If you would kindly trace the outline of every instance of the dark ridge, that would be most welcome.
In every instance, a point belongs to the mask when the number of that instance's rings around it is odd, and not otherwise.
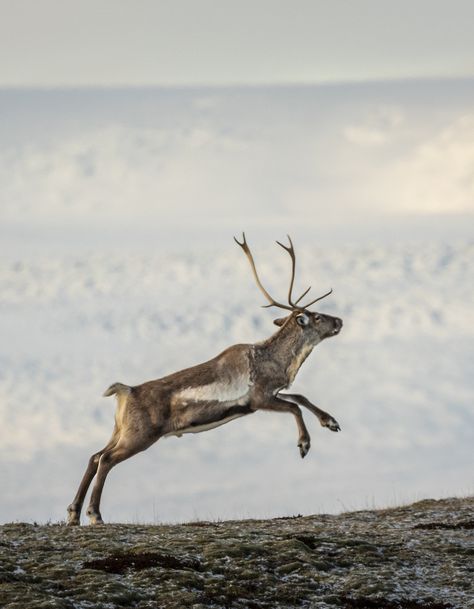
[[[195,571],[203,570],[198,560],[190,558],[180,559],[168,554],[152,553],[116,553],[104,558],[84,562],[81,568],[99,570],[110,573],[121,574],[129,569],[134,570],[140,570],[159,567],[178,570],[189,569]]]
[[[299,535],[292,538],[294,539],[301,542],[306,545],[309,549],[314,550],[317,546],[317,541],[315,537],[308,535]]]
[[[423,529],[427,530],[440,529],[452,530],[461,529],[474,529],[474,520],[467,520],[453,523],[439,522],[434,522],[422,523],[414,525],[413,529]]]
[[[269,519],[271,520],[292,520],[296,519],[303,518],[303,515],[301,514],[297,514],[295,515],[288,516],[284,516],[273,518]]]
[[[408,599],[402,599],[395,601],[391,601],[385,598],[376,598],[354,597],[340,596],[338,599],[343,609],[450,609],[454,606],[450,603],[438,602],[434,602],[427,600],[423,601]]]

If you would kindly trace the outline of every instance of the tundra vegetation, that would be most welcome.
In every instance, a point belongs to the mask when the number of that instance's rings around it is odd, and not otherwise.
[[[5,524],[0,529],[0,608],[5,609],[66,609],[165,608],[266,609],[302,607],[324,609],[466,609],[474,607],[473,577],[474,569],[474,497],[461,499],[425,500],[406,507],[330,515],[297,516],[276,519],[211,522],[200,521],[173,525],[113,524],[104,527],[67,527],[62,524],[43,525],[20,523]]]

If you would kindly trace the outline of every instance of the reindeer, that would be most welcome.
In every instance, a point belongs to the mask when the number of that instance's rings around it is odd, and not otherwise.
[[[247,255],[257,285],[269,303],[264,307],[275,307],[288,311],[287,316],[273,320],[279,328],[271,337],[258,343],[233,345],[214,358],[204,363],[137,386],[114,383],[105,391],[104,396],[117,396],[117,406],[112,437],[104,448],[91,456],[75,498],[68,508],[68,525],[79,525],[82,506],[92,478],[96,477],[87,513],[91,524],[103,524],[100,509],[100,500],[105,480],[112,467],[149,447],[161,438],[206,431],[260,410],[293,414],[298,430],[298,448],[303,459],[310,449],[310,437],[299,406],[307,408],[318,418],[321,425],[335,432],[340,431],[339,425],[333,417],[313,404],[304,395],[281,393],[290,386],[302,364],[316,345],[326,338],[337,335],[342,327],[342,319],[308,310],[310,306],[331,294],[332,290],[304,305],[300,304],[311,288],[306,289],[297,299],[293,299],[296,259],[292,241],[288,235],[289,246],[277,242],[291,257],[292,266],[287,305],[273,299],[261,283],[244,232],[242,242],[234,239]]]

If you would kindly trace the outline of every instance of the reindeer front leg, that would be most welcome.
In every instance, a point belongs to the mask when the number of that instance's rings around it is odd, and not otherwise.
[[[257,410],[264,410],[278,412],[285,412],[293,414],[297,424],[299,435],[297,447],[299,447],[301,456],[303,458],[308,454],[310,447],[310,438],[309,433],[305,425],[300,408],[295,404],[275,396],[269,400],[263,400],[253,407]]]
[[[284,400],[291,400],[291,403],[295,402],[301,406],[305,407],[315,414],[320,422],[321,426],[326,427],[332,431],[337,432],[341,430],[341,429],[338,423],[331,415],[312,404],[305,396],[298,394],[287,394],[279,393],[278,396]]]

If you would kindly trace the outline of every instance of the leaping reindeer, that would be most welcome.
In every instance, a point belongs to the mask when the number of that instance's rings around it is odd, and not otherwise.
[[[298,405],[305,407],[317,416],[322,426],[337,432],[340,428],[334,418],[314,405],[304,395],[280,393],[291,385],[300,367],[316,345],[324,339],[338,334],[342,327],[342,320],[336,317],[309,311],[309,307],[330,294],[332,290],[304,305],[300,303],[310,288],[294,301],[292,293],[295,276],[295,253],[290,237],[288,246],[278,243],[291,256],[292,268],[287,305],[274,300],[260,282],[252,255],[243,233],[243,242],[235,240],[245,253],[250,263],[256,283],[269,303],[266,307],[276,307],[290,311],[287,316],[273,321],[280,329],[269,338],[259,343],[233,345],[209,361],[156,380],[132,387],[116,382],[105,391],[104,396],[116,395],[118,401],[112,438],[103,449],[92,455],[74,500],[68,507],[68,525],[80,525],[80,515],[85,496],[92,479],[97,475],[87,513],[91,524],[102,524],[100,501],[105,479],[113,466],[146,449],[162,437],[206,431],[258,410],[291,413],[295,418],[299,433],[298,446],[303,459],[310,449],[310,437]]]

